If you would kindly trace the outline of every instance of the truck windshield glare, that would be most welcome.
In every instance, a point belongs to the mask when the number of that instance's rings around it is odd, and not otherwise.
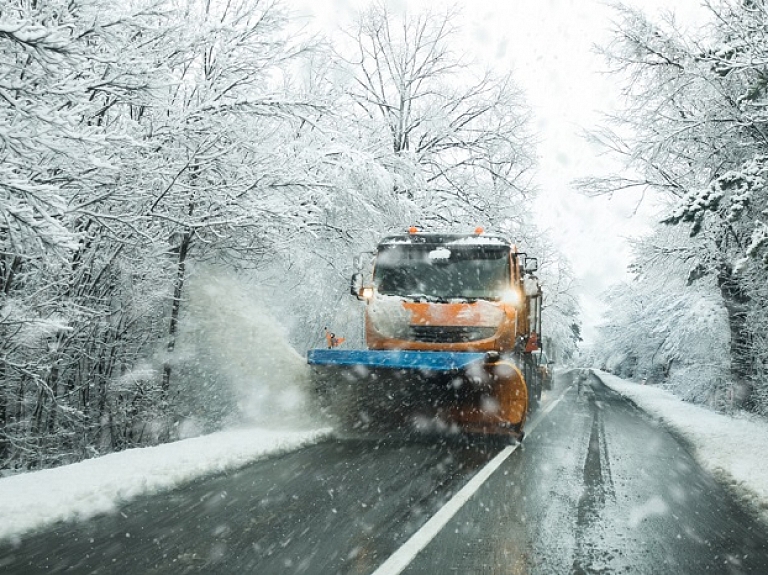
[[[498,247],[454,246],[443,248],[427,245],[398,245],[381,249],[377,257],[374,275],[374,284],[380,294],[405,297],[447,299],[457,298],[470,299],[499,299],[510,286],[510,266],[508,249]]]

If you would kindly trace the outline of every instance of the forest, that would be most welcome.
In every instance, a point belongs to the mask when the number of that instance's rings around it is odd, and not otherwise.
[[[592,358],[595,363],[625,377],[664,385],[684,399],[726,411],[744,410],[766,416],[768,412],[768,206],[768,8],[763,0],[704,1],[709,13],[709,25],[701,30],[683,32],[672,16],[651,18],[634,9],[620,8],[613,42],[600,50],[625,90],[626,107],[592,135],[624,161],[625,171],[617,176],[583,181],[580,186],[590,194],[618,193],[631,188],[651,189],[660,196],[664,207],[652,234],[634,242],[633,280],[610,290],[606,295],[612,309]]]
[[[7,473],[55,466],[119,450],[216,430],[236,420],[245,403],[259,403],[268,412],[276,401],[259,394],[245,402],[236,391],[259,382],[237,380],[250,350],[225,358],[227,343],[212,346],[213,331],[253,345],[277,371],[323,340],[323,326],[336,325],[354,343],[359,312],[347,292],[354,254],[373,248],[381,235],[416,225],[423,229],[470,231],[478,224],[511,237],[538,257],[547,294],[548,335],[564,359],[573,354],[578,338],[578,312],[569,265],[536,226],[532,214],[536,147],[526,102],[510,75],[493,72],[456,48],[453,9],[394,15],[384,3],[374,3],[345,25],[334,42],[309,34],[286,7],[274,0],[207,1],[10,0],[0,7],[0,362],[0,469]],[[255,379],[271,377],[263,368]]]
[[[299,362],[306,349],[323,344],[323,326],[333,325],[352,344],[360,343],[358,303],[347,294],[354,255],[373,249],[380,236],[415,225],[424,230],[470,231],[479,225],[509,237],[539,259],[547,341],[562,366],[577,357],[581,330],[575,274],[535,219],[537,140],[530,107],[511,73],[489,68],[459,48],[456,10],[451,8],[402,14],[377,1],[340,26],[333,40],[315,35],[279,0],[128,0],[8,0],[0,12],[0,474],[51,467],[120,450],[217,430],[252,413],[279,412],[279,401],[266,392],[243,399],[242,391]],[[626,105],[589,134],[623,164],[621,173],[578,182],[587,195],[619,194],[629,189],[645,189],[664,205],[652,234],[635,241],[631,281],[616,286],[603,296],[611,307],[597,342],[577,360],[640,382],[663,385],[688,401],[768,416],[768,204],[768,11],[763,0],[705,0],[712,17],[706,29],[682,30],[673,19],[618,6],[613,42],[598,48],[616,83],[624,88]],[[242,378],[252,350],[273,366]],[[230,338],[213,346],[215,333]]]

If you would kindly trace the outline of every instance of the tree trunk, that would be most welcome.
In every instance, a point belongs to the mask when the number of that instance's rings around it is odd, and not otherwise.
[[[0,383],[3,387],[0,390],[0,468],[2,468],[2,464],[8,457],[10,444],[8,438],[9,423],[8,412],[8,398],[11,392],[11,383],[7,377],[7,369],[4,362],[0,359]]]
[[[162,399],[166,401],[169,388],[172,368],[171,369],[170,357],[174,351],[177,337],[178,325],[178,321],[185,277],[186,260],[189,248],[192,238],[192,232],[188,231],[183,234],[179,249],[179,253],[177,263],[177,274],[174,289],[168,335],[167,352],[169,356],[164,365],[162,385]]]
[[[750,299],[733,273],[731,265],[725,264],[720,269],[718,275],[718,285],[727,311],[730,333],[730,374],[733,385],[733,401],[734,407],[741,407],[748,403],[752,388],[752,354],[751,335],[746,319]]]
[[[0,261],[0,292],[4,293],[6,296],[9,295],[13,284],[14,277],[21,267],[21,259],[18,255],[14,255],[10,263],[8,265],[4,256]]]

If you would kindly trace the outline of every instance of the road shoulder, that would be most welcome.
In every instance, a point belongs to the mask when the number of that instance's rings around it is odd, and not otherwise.
[[[631,382],[599,370],[591,370],[607,387],[626,397],[638,407],[658,420],[690,446],[697,462],[722,484],[764,522],[768,525],[768,458],[763,457],[768,451],[768,423],[744,416],[731,416],[685,402],[661,388]]]

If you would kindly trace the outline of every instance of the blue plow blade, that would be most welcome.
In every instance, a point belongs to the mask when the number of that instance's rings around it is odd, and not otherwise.
[[[325,366],[364,366],[368,368],[403,369],[408,369],[439,372],[461,370],[476,362],[484,361],[486,353],[468,352],[444,352],[422,351],[392,350],[351,350],[329,349],[313,349],[308,352],[307,358],[310,365]]]

